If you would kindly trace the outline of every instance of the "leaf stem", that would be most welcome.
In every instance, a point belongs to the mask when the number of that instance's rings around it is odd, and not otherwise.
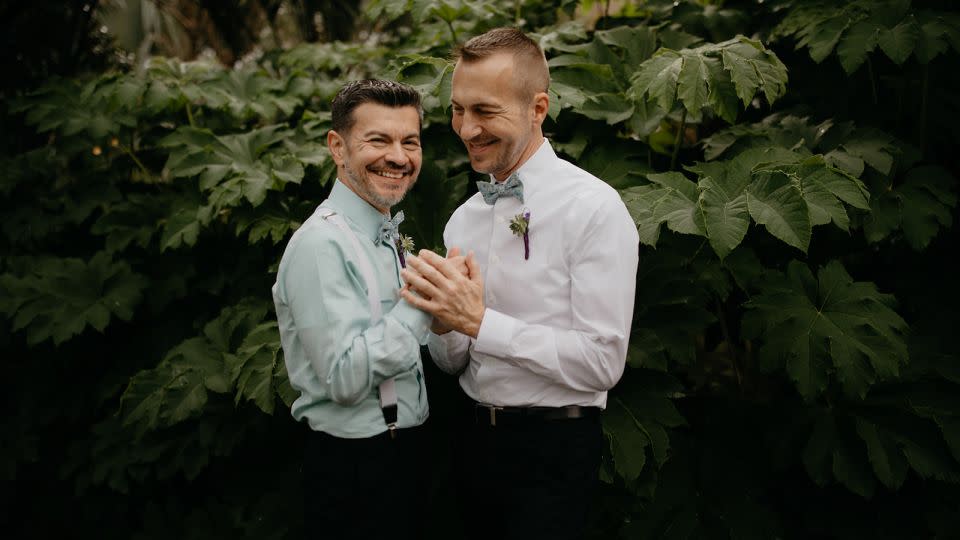
[[[714,297],[716,308],[716,314],[720,323],[722,332],[727,345],[728,354],[737,379],[738,389],[741,397],[743,397],[743,392],[742,377],[739,366],[735,345],[731,338],[728,325],[725,317],[722,308],[719,298]]]
[[[866,59],[872,94],[873,102],[874,106],[878,104],[878,97],[877,92],[876,81],[873,68],[871,59],[870,59],[869,54]]]
[[[190,104],[188,100],[185,106],[189,125],[192,127],[195,127],[195,123],[194,118],[192,113],[192,109]]]
[[[132,151],[132,150],[125,145],[119,144],[118,146],[123,152],[129,156],[138,167],[144,175],[148,178],[150,177],[150,173],[144,165]]]
[[[919,136],[918,145],[922,156],[925,155],[925,147],[928,97],[929,91],[929,63],[923,65],[921,100],[921,107],[919,121]]]
[[[687,114],[686,108],[684,108],[678,130],[674,142],[674,147],[671,159],[670,169],[671,171],[676,170],[676,164],[679,152],[680,145],[685,127],[685,122]]]
[[[519,26],[520,22],[522,0],[515,0],[515,20],[514,22],[515,26]]]
[[[444,19],[451,33],[452,37],[452,43],[457,45],[458,41],[458,40],[456,32],[453,26],[452,21]]]

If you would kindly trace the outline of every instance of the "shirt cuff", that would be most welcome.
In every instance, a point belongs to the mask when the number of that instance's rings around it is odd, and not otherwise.
[[[491,309],[487,307],[474,345],[474,351],[483,354],[499,358],[508,358],[514,334],[519,323],[517,319]]]
[[[427,344],[428,338],[430,333],[430,326],[432,322],[432,315],[417,309],[401,298],[390,312],[390,316],[394,318],[404,326],[409,329],[419,344],[423,345]]]

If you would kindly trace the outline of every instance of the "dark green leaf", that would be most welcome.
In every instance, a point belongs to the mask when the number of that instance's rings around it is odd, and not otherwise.
[[[879,45],[886,55],[898,65],[903,64],[914,50],[920,37],[920,30],[914,18],[911,17],[906,20],[889,29],[884,29],[879,33],[878,42]]]

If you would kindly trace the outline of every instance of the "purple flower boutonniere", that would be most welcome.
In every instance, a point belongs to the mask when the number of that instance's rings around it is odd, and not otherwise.
[[[409,236],[403,234],[399,234],[396,240],[396,246],[399,259],[402,268],[405,268],[405,253],[413,253],[415,246],[413,239]]]
[[[517,236],[523,238],[524,244],[524,256],[525,260],[528,260],[530,251],[529,246],[529,234],[530,210],[524,209],[521,213],[513,217],[509,225],[510,230]]]

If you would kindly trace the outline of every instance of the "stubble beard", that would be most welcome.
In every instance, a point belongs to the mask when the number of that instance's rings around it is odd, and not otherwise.
[[[498,144],[503,146],[498,154],[494,156],[492,162],[487,166],[482,169],[475,168],[474,170],[479,173],[492,175],[495,177],[502,172],[508,171],[515,166],[523,152],[524,144],[525,141],[516,139],[510,142],[503,138],[499,138]]]
[[[369,178],[365,170],[358,175],[345,158],[344,163],[344,170],[350,182],[357,190],[361,192],[366,200],[377,207],[382,207],[388,210],[403,200],[406,194],[417,180],[414,178],[403,192],[393,196],[385,196],[380,194],[376,189],[373,183]]]

